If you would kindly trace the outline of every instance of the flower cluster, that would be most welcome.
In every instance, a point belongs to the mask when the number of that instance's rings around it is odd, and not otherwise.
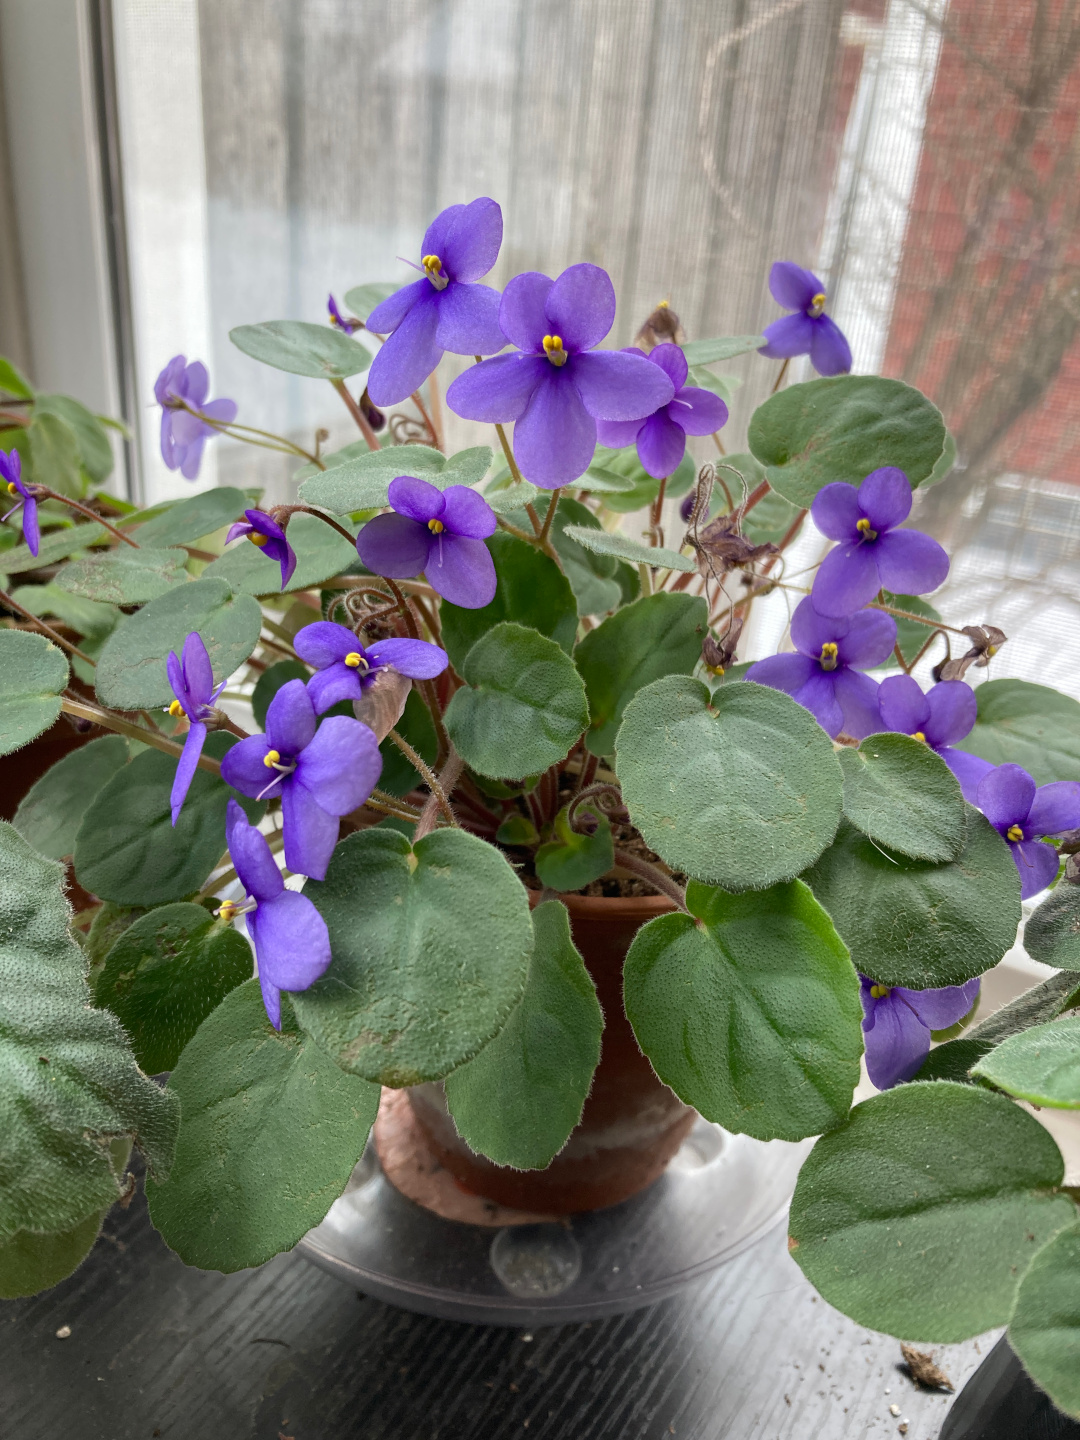
[[[194,480],[197,476],[206,441],[218,432],[218,427],[235,421],[237,411],[236,401],[224,398],[209,402],[209,375],[205,365],[198,360],[188,364],[184,355],[177,355],[170,360],[155,380],[154,391],[158,403],[162,408],[160,443],[162,457],[169,470],[179,470],[186,479]]]

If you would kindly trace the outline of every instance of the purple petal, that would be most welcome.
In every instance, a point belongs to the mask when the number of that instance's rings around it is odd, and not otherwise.
[[[179,467],[180,461],[177,455],[177,449],[173,433],[172,424],[175,413],[172,409],[164,409],[161,417],[160,436],[160,447],[162,458],[168,469],[175,470]]]
[[[1030,835],[1041,835],[1056,836],[1080,826],[1080,782],[1053,782],[1038,788],[1027,818],[1025,829]]]
[[[405,318],[387,339],[370,366],[367,389],[370,400],[377,406],[388,406],[401,402],[418,389],[438,365],[443,353],[436,341],[439,315],[435,289],[425,280],[429,293],[418,298]]]
[[[198,476],[203,451],[205,447],[206,434],[205,430],[194,442],[186,447],[180,462],[180,472],[186,479],[193,480]]]
[[[857,488],[844,482],[834,482],[820,489],[811,504],[811,517],[818,530],[828,538],[838,541],[852,543],[861,538],[857,523],[862,514]]]
[[[345,626],[325,621],[319,621],[303,627],[294,638],[294,648],[301,659],[314,666],[321,669],[343,660],[345,655],[362,649],[355,635]]]
[[[817,671],[817,667],[809,657],[796,653],[783,653],[755,662],[746,672],[744,678],[749,681],[781,690],[792,695],[805,686]]]
[[[969,804],[977,805],[978,787],[984,777],[994,768],[991,763],[977,756],[956,748],[945,746],[938,751],[960,784],[964,798]]]
[[[226,534],[225,541],[226,545],[231,544],[235,539],[248,536],[255,532],[255,527],[245,520],[234,522],[230,527]]]
[[[266,840],[256,827],[248,822],[242,808],[235,799],[230,798],[227,809],[226,838],[229,853],[246,893],[261,903],[272,899],[283,891],[284,883]]]
[[[665,410],[661,409],[646,420],[637,437],[638,456],[643,467],[653,477],[659,479],[669,477],[681,463],[686,447],[686,435],[682,428],[669,418]]]
[[[863,610],[850,617],[847,634],[838,641],[838,658],[842,664],[858,670],[869,670],[883,663],[891,653],[896,641],[896,623],[892,616],[880,610]]]
[[[844,667],[832,673],[833,691],[843,713],[843,731],[859,740],[882,730],[882,720],[877,698],[878,684],[867,675]]]
[[[166,661],[167,678],[175,696],[180,702],[186,713],[195,708],[192,702],[181,662],[174,652],[170,651]]]
[[[1010,763],[1001,765],[990,771],[979,784],[976,803],[993,826],[1006,830],[1014,824],[1024,825],[1035,798],[1036,786],[1031,776],[1019,766]]]
[[[307,789],[293,778],[282,787],[282,813],[285,861],[290,870],[319,880],[323,879],[339,834],[339,818],[321,808]]]
[[[665,342],[655,347],[645,358],[662,368],[671,380],[676,392],[685,386],[689,368],[685,355],[681,347],[673,343]],[[627,353],[645,354],[635,347],[630,347]]]
[[[293,679],[278,689],[267,708],[265,729],[271,748],[277,749],[283,756],[296,756],[311,743],[316,731],[316,719],[314,709],[303,679]]]
[[[382,760],[374,732],[357,720],[333,715],[322,722],[315,737],[298,758],[293,784],[300,784],[329,815],[339,816],[350,813],[366,802],[381,775]]]
[[[434,538],[424,572],[428,583],[447,600],[463,608],[480,608],[490,603],[496,593],[497,579],[492,558],[483,540],[445,534]]]
[[[444,493],[431,483],[412,476],[399,476],[390,482],[388,493],[389,503],[397,513],[425,525],[432,519],[442,519],[445,507]]]
[[[837,672],[825,672],[815,666],[808,681],[791,697],[813,714],[827,734],[834,738],[844,727],[844,711],[837,697],[836,688]]]
[[[182,657],[183,671],[191,697],[200,705],[208,704],[214,688],[214,683],[211,662],[204,642],[197,632],[188,633],[183,646]]]
[[[947,1029],[968,1014],[978,995],[980,987],[980,978],[976,977],[963,985],[923,990],[915,990],[897,986],[892,993],[898,995],[930,1031]]]
[[[493,199],[481,197],[468,204],[451,206],[433,220],[424,237],[422,255],[437,254],[443,262],[443,268],[452,280],[470,282],[478,280],[490,271],[496,263],[503,236],[503,219],[500,206]]]
[[[269,514],[257,509],[247,509],[245,513],[246,518],[253,530],[271,539],[282,541],[286,540],[286,532]]]
[[[454,485],[442,492],[445,507],[441,517],[446,530],[452,534],[475,539],[484,539],[493,534],[498,525],[494,511],[479,493],[465,486]]]
[[[189,727],[184,743],[184,747],[178,762],[170,797],[172,826],[175,827],[198,764],[207,733],[207,728],[203,723],[193,722]]]
[[[231,424],[235,419],[238,412],[237,402],[228,398],[220,398],[205,403],[200,407],[202,414],[222,424]],[[210,435],[217,433],[210,427],[206,427]]]
[[[569,374],[569,365],[557,370],[546,361],[538,362],[547,367],[548,373],[536,388],[528,405],[515,426],[514,445],[517,461],[523,476],[539,486],[550,489],[561,487],[582,475],[592,461],[596,439],[595,423],[587,411]],[[661,372],[650,366],[661,377]]]
[[[379,304],[371,312],[366,323],[368,330],[377,335],[388,335],[399,327],[416,303],[430,294],[432,290],[430,283],[425,277],[397,291]]]
[[[543,358],[543,336],[550,333],[550,325],[545,310],[545,303],[555,283],[550,278],[538,272],[524,272],[511,279],[503,293],[500,306],[500,327],[507,338],[522,351]]]
[[[698,387],[685,387],[678,390],[667,408],[668,415],[688,434],[703,435],[714,433],[727,423],[729,416],[728,407],[720,397],[712,392]]]
[[[426,525],[395,513],[376,516],[360,529],[356,543],[359,556],[364,565],[374,573],[393,578],[415,577],[425,568],[432,537]]]
[[[195,361],[186,367],[182,383],[182,392],[183,396],[193,408],[201,409],[209,392],[209,376],[206,366],[200,361]]]
[[[607,272],[594,264],[580,263],[569,267],[556,279],[545,301],[545,313],[553,334],[561,336],[566,350],[572,353],[591,350],[603,340],[613,326],[616,309],[616,299],[613,285]],[[613,419],[634,418],[626,414],[611,414],[604,417]]]
[[[176,354],[158,374],[154,384],[154,393],[158,404],[164,407],[173,392],[183,373],[186,365],[186,356]]]
[[[630,421],[614,421],[596,420],[597,438],[600,444],[611,449],[621,449],[635,443],[638,435],[646,421],[638,419]]]
[[[173,411],[172,416],[172,428],[175,444],[180,452],[189,448],[198,441],[203,441],[215,432],[204,424],[200,417],[187,411]]]
[[[824,286],[818,277],[808,270],[792,262],[784,261],[772,264],[769,277],[769,290],[776,302],[784,308],[791,310],[803,310],[809,308],[815,296],[824,292]]]
[[[518,419],[526,409],[538,385],[545,381],[553,368],[545,358],[530,355],[510,354],[485,361],[465,371],[452,382],[447,391],[447,403],[454,412],[464,418],[495,423],[509,422]]]
[[[930,743],[926,727],[931,712],[927,697],[917,682],[907,674],[887,677],[878,688],[878,702],[882,720],[887,730],[909,735],[922,732]]]
[[[631,420],[651,415],[659,408],[668,404],[674,398],[674,386],[664,370],[645,359],[621,351],[604,351],[575,355],[567,366],[585,408],[592,417],[608,420]]]
[[[820,614],[837,618],[851,616],[874,598],[881,586],[878,563],[879,543],[870,544],[860,541],[854,543],[840,544],[828,553],[820,565],[812,587],[812,595],[814,606]]]
[[[758,353],[767,358],[790,358],[809,353],[815,336],[814,322],[802,312],[786,316],[770,324],[762,331],[767,343],[759,349]]]
[[[317,715],[322,715],[334,705],[343,700],[359,700],[363,694],[363,682],[359,671],[339,662],[322,669],[307,682],[308,692]]]
[[[505,347],[506,341],[499,324],[500,296],[498,292],[484,285],[451,283],[445,290],[437,294],[438,321],[436,344],[440,349],[463,355],[493,354]]]
[[[431,679],[442,673],[448,665],[448,655],[440,647],[425,641],[400,638],[392,638],[379,641],[367,648],[367,655],[373,664],[391,666],[401,674],[413,679]]]
[[[259,978],[264,1007],[268,1018],[275,1029],[280,1031],[281,1025],[281,991],[267,978],[260,973]],[[255,944],[255,933],[252,927],[254,916],[250,914],[247,918],[248,928],[252,943]]]
[[[810,597],[805,597],[796,607],[790,625],[791,640],[796,650],[816,660],[820,657],[822,646],[827,643],[837,643],[847,635],[850,625],[848,619],[836,619],[824,617],[816,610]]]
[[[948,573],[949,561],[947,554],[937,541],[919,531],[903,529],[883,534],[873,546],[877,559],[877,566],[882,585],[895,593],[923,594],[934,590],[943,583]]]
[[[861,514],[869,520],[873,528],[880,533],[898,527],[909,515],[912,503],[911,487],[903,471],[895,467],[882,467],[870,473],[858,487],[858,503]]]
[[[828,315],[823,315],[810,321],[813,331],[809,352],[812,365],[820,375],[827,377],[849,372],[852,365],[852,356],[849,344],[840,329]]]
[[[23,537],[31,554],[35,557],[39,555],[40,535],[37,500],[32,497],[24,501],[22,522],[23,528]]]
[[[953,745],[970,733],[977,719],[977,703],[974,691],[963,680],[941,681],[930,689],[926,697],[928,712],[926,723],[916,728],[922,729],[928,743],[935,748]]]
[[[276,991],[298,991],[306,989],[324,974],[330,963],[331,953],[326,923],[309,898],[295,891],[284,889],[274,898],[260,904],[248,918],[247,924],[256,951],[260,980],[267,982]]]
[[[895,992],[876,1001],[872,1012],[863,1021],[864,1040],[867,1069],[870,1080],[880,1090],[888,1089],[916,1074],[930,1050],[931,1040],[930,1030]]]
[[[221,761],[221,774],[226,783],[245,795],[251,797],[259,796],[276,773],[264,764],[265,756],[272,747],[268,735],[250,735],[229,749]]]
[[[1059,859],[1056,849],[1050,845],[1031,840],[1017,843],[1008,842],[1021,879],[1021,899],[1025,901],[1048,887],[1056,878],[1059,867]]]

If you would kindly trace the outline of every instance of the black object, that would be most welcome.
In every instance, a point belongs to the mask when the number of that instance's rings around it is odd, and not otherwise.
[[[940,1440],[1080,1440],[1080,1424],[1064,1415],[1055,1408],[1047,1395],[1034,1384],[1024,1371],[1018,1359],[1003,1336],[965,1386],[950,1412],[941,1431]]]

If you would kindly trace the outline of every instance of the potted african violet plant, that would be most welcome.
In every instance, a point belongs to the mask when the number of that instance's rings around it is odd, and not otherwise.
[[[210,400],[206,368],[177,356],[158,379],[164,459],[190,479],[215,433],[272,446],[302,459],[297,503],[269,508],[231,487],[108,519],[103,499],[43,536],[34,514],[64,497],[20,475],[17,451],[2,459],[24,540],[0,555],[6,575],[25,576],[0,637],[0,738],[14,752],[64,713],[102,733],[45,774],[0,834],[0,1288],[9,1296],[48,1286],[77,1266],[124,1181],[130,1145],[144,1152],[151,1219],[187,1263],[230,1272],[290,1248],[325,1215],[359,1161],[384,1087],[404,1088],[446,1166],[481,1194],[550,1211],[613,1204],[659,1175],[695,1114],[761,1140],[817,1137],[791,1203],[790,1251],[825,1298],[862,1323],[903,1336],[949,1342],[1007,1322],[1016,1351],[1060,1406],[1080,1414],[1080,1223],[1055,1142],[1018,1098],[1046,1107],[1080,1105],[1080,892],[1073,858],[1080,821],[1080,705],[1036,684],[978,678],[1005,637],[977,624],[956,632],[925,601],[949,569],[940,545],[907,525],[914,490],[946,480],[954,449],[936,407],[901,381],[857,375],[818,278],[788,261],[773,266],[769,288],[789,314],[757,335],[685,343],[675,314],[661,306],[629,350],[601,349],[616,314],[611,280],[594,264],[514,277],[501,295],[483,284],[502,242],[500,207],[486,198],[442,212],[426,233],[411,286],[359,286],[325,326],[285,321],[241,327],[231,339],[252,358],[335,386],[362,438],[332,455],[237,424],[232,401]],[[727,384],[708,367],[753,349],[783,361],[807,353],[822,378],[774,390],[749,423],[749,451],[695,471],[685,439],[723,429]],[[1047,892],[1025,928],[1028,950],[1058,972],[1012,1005],[932,1049],[932,1037],[972,1017],[982,976],[1015,943],[1022,901]],[[791,598],[790,647],[749,667],[735,663],[740,630],[756,597],[778,590]],[[435,371],[445,350],[473,358],[444,397],[457,415],[493,425],[497,446],[444,453]],[[111,609],[112,630],[91,656],[80,642],[76,606],[50,611],[39,589]],[[814,576],[785,575],[785,551],[808,519],[834,545]],[[67,857],[94,904],[72,920],[56,861]],[[83,656],[95,699],[70,689],[69,664]],[[852,1107],[863,1054],[879,1095]],[[681,498],[681,528],[664,543],[664,499]],[[933,646],[934,683],[925,691],[910,672]],[[646,512],[641,540],[619,528],[621,515]],[[345,383],[369,370],[359,398]]]

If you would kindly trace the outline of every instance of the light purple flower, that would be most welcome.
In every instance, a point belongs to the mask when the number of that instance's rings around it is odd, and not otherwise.
[[[602,445],[617,449],[636,443],[639,459],[644,469],[655,478],[666,478],[674,472],[684,456],[687,436],[712,434],[721,428],[728,420],[728,407],[719,396],[706,389],[686,385],[689,367],[682,349],[674,343],[662,343],[648,353],[636,347],[626,349],[621,353],[639,356],[660,367],[670,379],[675,389],[674,397],[643,420],[611,421],[601,419],[597,421],[597,438]]]
[[[1031,776],[1018,765],[1004,764],[990,770],[978,784],[975,803],[1008,843],[1021,878],[1021,899],[1029,898],[1048,886],[1057,876],[1059,861],[1056,847],[1041,841],[1042,835],[1056,836],[1080,826],[1080,782],[1054,782],[1037,788]]]
[[[368,315],[367,330],[389,337],[371,364],[367,390],[372,402],[380,407],[396,404],[414,392],[435,369],[445,351],[464,355],[494,354],[507,343],[499,325],[499,292],[476,282],[495,265],[504,232],[501,207],[491,198],[480,198],[467,205],[457,204],[442,211],[429,226],[423,240],[421,269],[425,278],[401,289],[380,304]]]
[[[557,489],[582,475],[592,461],[597,437],[597,421],[642,421],[672,401],[676,389],[665,369],[637,352],[595,350],[614,323],[616,304],[613,286],[606,272],[593,264],[569,266],[556,280],[532,271],[517,276],[506,286],[498,313],[503,332],[518,352],[480,363],[457,378],[446,393],[449,405],[462,417],[489,422],[515,422],[514,447],[521,474],[542,488]]]
[[[497,582],[493,560],[483,540],[495,531],[497,522],[494,512],[481,495],[465,486],[451,486],[444,490],[415,477],[398,476],[389,485],[388,496],[393,513],[376,516],[361,529],[355,542],[361,561],[374,573],[392,578],[409,578],[424,573],[429,584],[445,599],[464,608],[481,608],[494,598]]]
[[[812,590],[815,606],[822,615],[841,616],[851,614],[873,599],[882,587],[895,593],[922,594],[933,590],[945,580],[950,565],[946,552],[932,537],[915,530],[897,529],[911,512],[911,488],[903,471],[886,466],[869,474],[857,488],[841,481],[824,486],[817,494],[811,506],[811,517],[821,533],[839,543],[821,562]]]
[[[860,974],[865,1055],[869,1079],[881,1091],[911,1079],[918,1072],[930,1050],[931,1032],[949,1028],[970,1011],[979,993],[979,976],[960,986],[923,990],[883,986]]]
[[[895,675],[881,682],[878,692],[879,706],[884,728],[906,734],[924,742],[941,755],[958,780],[966,800],[973,805],[979,781],[994,767],[989,761],[954,747],[972,731],[977,717],[977,704],[974,691],[961,680],[940,681],[924,694],[918,683],[910,675]]]
[[[287,539],[286,532],[271,516],[257,509],[248,509],[244,511],[246,520],[236,522],[230,527],[225,540],[226,545],[244,535],[269,558],[280,563],[282,591],[286,587],[296,567],[297,557]]]
[[[18,496],[16,503],[1,517],[4,522],[21,507],[23,512],[22,524],[24,540],[31,554],[35,557],[39,555],[40,533],[36,497],[21,478],[21,459],[18,451],[13,449],[9,452],[0,451],[0,474],[10,497]]]
[[[286,887],[264,836],[247,821],[241,806],[231,798],[227,810],[226,828],[227,846],[238,876],[250,900],[241,905],[226,901],[217,912],[228,920],[238,913],[246,913],[246,925],[255,949],[259,978],[266,1012],[275,1029],[281,1030],[281,991],[304,991],[324,974],[332,960],[327,925],[309,898]]]
[[[815,369],[824,377],[850,372],[852,361],[851,351],[845,336],[832,319],[824,314],[826,295],[823,284],[815,274],[789,261],[773,263],[770,271],[769,288],[775,301],[784,308],[796,312],[772,323],[762,332],[768,342],[759,352],[766,357],[783,359],[808,354]]]
[[[256,798],[281,798],[285,857],[289,869],[322,880],[339,834],[339,818],[360,807],[369,797],[381,774],[382,762],[375,735],[368,726],[346,716],[328,717],[317,726],[315,707],[302,680],[287,681],[275,694],[268,707],[265,733],[243,739],[229,750],[221,762],[222,778],[241,793]]]
[[[885,611],[864,610],[844,619],[821,617],[808,596],[796,607],[789,630],[796,652],[780,654],[755,663],[746,673],[744,679],[785,691],[812,713],[831,737],[843,732],[859,740],[882,729],[877,699],[878,685],[864,672],[884,663],[896,641],[896,622]]]
[[[431,679],[444,671],[448,663],[447,653],[436,645],[418,639],[388,638],[364,647],[353,632],[341,625],[321,620],[306,626],[296,634],[294,647],[299,657],[318,670],[306,686],[318,715],[342,700],[359,700],[381,669],[389,667],[412,679]]]
[[[197,476],[206,440],[219,433],[198,416],[183,408],[185,404],[204,416],[221,423],[231,423],[237,415],[236,401],[224,398],[208,402],[209,378],[205,365],[197,361],[187,365],[185,355],[176,355],[157,376],[154,387],[156,399],[162,407],[161,436],[160,443],[163,460],[170,470],[179,469],[185,478],[193,481]]]
[[[171,650],[166,661],[169,682],[176,698],[168,708],[168,713],[177,716],[183,712],[190,722],[178,763],[170,798],[172,823],[175,827],[199,760],[207,734],[207,719],[225,685],[224,679],[215,689],[210,659],[204,642],[198,632],[191,632],[185,639],[181,659]]]
[[[328,297],[327,307],[331,325],[342,330],[347,335],[351,335],[358,329],[363,328],[361,323],[350,321],[343,316],[332,293]]]

